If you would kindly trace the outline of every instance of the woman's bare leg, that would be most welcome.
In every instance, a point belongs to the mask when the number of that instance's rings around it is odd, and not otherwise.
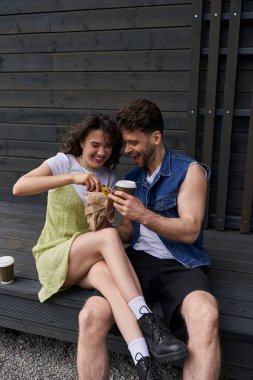
[[[93,265],[92,267],[84,278],[80,281],[78,285],[84,288],[96,288],[103,294],[110,304],[114,317],[116,323],[121,333],[127,344],[138,338],[143,336],[137,321],[133,313],[122,296],[115,283],[112,278],[111,273],[109,269],[104,261],[101,261]]]
[[[121,294],[127,303],[134,298],[142,294],[138,279],[126,255],[124,248],[116,230],[112,228],[108,228],[99,231],[86,233],[77,237],[73,243],[70,251],[68,275],[63,286],[66,287],[80,282],[85,276],[92,266],[103,259],[109,268],[114,281]]]

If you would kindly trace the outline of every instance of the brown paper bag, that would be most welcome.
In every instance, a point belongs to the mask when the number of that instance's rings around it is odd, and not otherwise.
[[[89,226],[92,231],[96,231],[105,227],[109,223],[111,224],[114,220],[114,208],[112,200],[109,199],[105,193],[101,192],[87,192],[86,202],[85,209],[85,213]]]

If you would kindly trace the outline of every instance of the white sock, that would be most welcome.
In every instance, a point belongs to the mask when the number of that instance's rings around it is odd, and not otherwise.
[[[143,357],[150,356],[149,353],[147,345],[145,340],[143,337],[139,337],[141,338],[138,338],[129,343],[128,348],[134,361],[135,366],[140,358],[141,359]]]
[[[139,296],[134,298],[128,303],[128,305],[136,316],[137,320],[141,318],[144,313],[150,313],[152,312],[147,305],[143,296]]]

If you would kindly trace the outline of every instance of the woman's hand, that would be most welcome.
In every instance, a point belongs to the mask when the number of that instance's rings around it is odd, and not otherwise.
[[[86,173],[84,174],[73,174],[73,182],[74,184],[83,185],[87,187],[87,191],[101,191],[101,184],[99,180],[96,176],[95,174],[90,173]]]

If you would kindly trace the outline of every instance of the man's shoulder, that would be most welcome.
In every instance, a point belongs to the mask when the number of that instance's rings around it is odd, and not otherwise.
[[[173,168],[173,161],[174,163],[178,169],[181,168],[185,168],[186,172],[190,166],[194,163],[198,164],[204,170],[206,178],[209,179],[210,175],[210,170],[209,166],[205,164],[198,161],[194,158],[178,153],[172,151],[171,154],[172,166]]]
[[[176,152],[172,150],[171,149],[170,154],[171,159],[179,162],[183,162],[189,164],[193,162],[197,162],[197,161],[189,156],[179,153]]]

